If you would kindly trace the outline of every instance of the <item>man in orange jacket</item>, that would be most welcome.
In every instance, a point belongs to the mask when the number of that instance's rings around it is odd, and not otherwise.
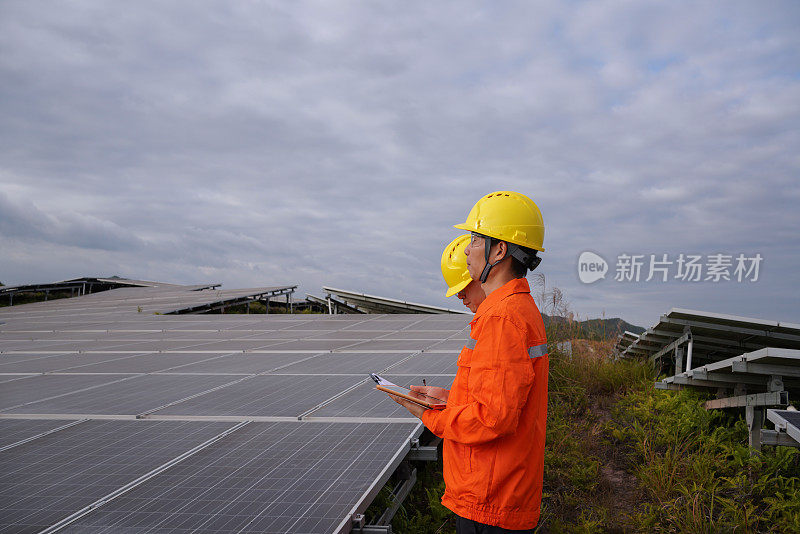
[[[468,269],[465,251],[471,240],[471,235],[463,235],[456,238],[445,247],[441,260],[441,269],[443,277],[448,287],[445,296],[449,297],[456,295],[468,309],[474,313],[486,297],[480,283],[472,279]]]
[[[459,355],[457,375],[451,389],[414,386],[414,390],[448,400],[445,410],[427,410],[416,404],[395,398],[444,441],[444,474],[446,489],[441,502],[457,515],[457,533],[495,533],[511,531],[532,531],[539,519],[542,489],[547,399],[548,358],[546,336],[541,316],[531,296],[525,273],[539,264],[538,251],[542,251],[544,228],[539,208],[527,197],[515,192],[499,191],[485,196],[476,203],[465,222],[455,227],[472,232],[472,240],[465,250],[469,272],[472,278],[480,281],[487,298],[479,306],[471,324],[470,339]]]

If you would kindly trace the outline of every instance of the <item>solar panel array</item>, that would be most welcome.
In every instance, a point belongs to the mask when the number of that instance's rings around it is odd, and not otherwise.
[[[776,426],[776,431],[762,429],[768,407],[788,407],[790,395],[800,395],[800,325],[791,323],[674,308],[660,318],[659,323],[637,336],[627,332],[618,338],[614,351],[621,357],[641,357],[650,359],[655,365],[658,375],[665,371],[670,375],[654,384],[657,389],[697,388],[716,392],[716,398],[705,402],[706,409],[744,408],[748,425],[750,446],[758,450],[762,444],[795,446],[799,444]]]
[[[664,349],[673,344],[685,344],[691,336],[692,344],[692,364],[699,365],[722,360],[766,347],[800,349],[800,324],[759,319],[707,312],[674,308],[661,317],[658,323],[638,336],[625,334],[619,338],[616,348],[622,357],[633,356],[659,358],[665,354]],[[675,372],[689,370],[682,367]]]
[[[346,313],[399,314],[406,313],[442,314],[468,314],[468,311],[460,309],[451,309],[411,302],[395,299],[328,287],[323,287],[327,297],[323,299],[312,295],[307,296],[308,300],[321,305],[326,305],[333,311],[337,310]]]
[[[429,383],[448,387],[455,376],[455,360],[468,334],[468,315],[158,315],[137,310],[198,304],[193,295],[170,294],[163,300],[152,288],[130,288],[47,302],[0,309],[0,392],[0,532],[118,532],[122,531],[305,532],[349,532],[352,514],[363,512],[422,431],[421,424],[384,394],[375,390],[367,374],[378,371],[397,383]]]
[[[83,318],[90,319],[98,317],[100,312],[105,312],[111,316],[124,316],[131,313],[152,314],[190,313],[219,307],[225,305],[233,305],[262,298],[276,297],[292,293],[297,286],[277,286],[230,290],[208,289],[208,285],[186,286],[167,285],[150,287],[126,287],[84,295],[80,298],[61,299],[55,303],[50,301],[29,304],[22,307],[8,307],[14,310],[15,315],[26,314],[37,317],[44,313],[62,316],[67,313],[74,313],[76,319]]]

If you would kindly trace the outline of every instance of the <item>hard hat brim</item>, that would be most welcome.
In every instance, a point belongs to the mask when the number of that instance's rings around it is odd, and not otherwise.
[[[450,297],[456,294],[469,285],[473,281],[471,279],[460,282],[454,286],[448,289],[445,296]]]
[[[484,230],[479,230],[465,222],[454,226],[453,227],[457,229],[464,230],[471,232],[474,232],[489,236],[495,239],[499,239],[503,241],[508,241],[505,239],[503,239]],[[516,244],[542,252],[546,252],[545,251],[544,247],[539,247],[531,246],[525,243],[514,243]]]

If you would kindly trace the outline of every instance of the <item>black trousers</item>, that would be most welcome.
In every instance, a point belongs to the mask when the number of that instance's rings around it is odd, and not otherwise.
[[[534,530],[533,529],[525,530],[510,530],[499,527],[484,524],[457,516],[456,525],[456,530],[457,534],[529,534],[533,534]]]

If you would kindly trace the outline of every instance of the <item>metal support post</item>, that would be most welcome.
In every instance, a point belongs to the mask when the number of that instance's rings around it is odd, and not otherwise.
[[[746,419],[749,431],[749,446],[752,450],[751,454],[761,451],[761,432],[763,424],[764,413],[763,408],[751,406],[746,406]]]
[[[249,301],[247,301],[246,306],[246,314],[248,314],[249,316],[250,310],[250,306],[251,302]]]
[[[49,289],[46,289],[45,292],[45,301],[47,301],[49,297]]]
[[[329,294],[327,297],[328,311],[330,316],[331,315],[333,314],[333,310],[331,300],[331,298]]]
[[[267,297],[265,303],[266,309],[265,313],[268,314],[269,314],[270,298],[271,297]]]
[[[417,481],[417,469],[408,466],[407,476],[402,478],[402,482],[394,489],[391,499],[391,503],[378,520],[376,526],[380,527],[389,526],[389,533],[391,533],[391,521],[399,508]]]
[[[693,345],[693,341],[691,337],[690,337],[688,342],[686,362],[686,369],[684,369],[688,372],[692,367],[692,359]]]
[[[675,348],[675,375],[681,374],[683,367],[683,347],[679,346]]]

